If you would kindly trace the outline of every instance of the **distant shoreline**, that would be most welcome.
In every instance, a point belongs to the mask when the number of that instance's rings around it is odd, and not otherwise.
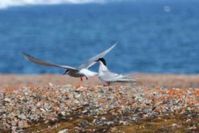
[[[64,85],[69,84],[75,86],[80,83],[80,79],[78,78],[73,78],[66,75],[56,74],[0,74],[0,88],[5,90],[5,87],[14,88],[12,89],[16,88],[15,86],[31,85],[40,86],[45,86],[49,84],[50,83],[58,85]],[[138,86],[140,84],[145,86],[148,87],[152,86],[163,87],[167,87],[171,88],[175,87],[186,88],[199,88],[199,75],[197,74],[188,75],[184,74],[161,74],[153,73],[155,74],[147,73],[133,73],[132,76],[137,82]],[[84,79],[83,85],[92,87],[98,85],[102,85],[101,81],[96,77],[90,77],[88,80]]]

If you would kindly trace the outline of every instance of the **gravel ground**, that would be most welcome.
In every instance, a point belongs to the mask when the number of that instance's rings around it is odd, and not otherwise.
[[[0,75],[0,132],[57,132],[61,133],[72,132],[119,132],[119,129],[125,129],[121,131],[129,132],[134,130],[125,130],[139,123],[145,121],[166,118],[179,118],[187,123],[186,127],[180,131],[191,132],[199,132],[199,76],[189,75],[162,75],[140,74],[135,75],[137,82],[135,83],[121,84],[114,84],[106,87],[102,86],[96,77],[92,78],[84,82],[83,87],[78,87],[79,79],[72,78],[56,75]],[[180,125],[173,122],[171,126],[174,129],[178,129]]]

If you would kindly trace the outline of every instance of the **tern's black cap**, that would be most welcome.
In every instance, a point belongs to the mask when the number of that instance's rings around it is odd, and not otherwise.
[[[100,58],[96,61],[101,61],[106,67],[107,64],[104,58]]]

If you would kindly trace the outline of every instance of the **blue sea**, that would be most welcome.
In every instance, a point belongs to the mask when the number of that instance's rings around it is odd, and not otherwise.
[[[14,7],[0,10],[0,73],[36,74],[41,73],[63,73],[63,70],[36,65],[27,61],[22,57],[21,52],[25,52],[45,60],[56,63],[74,66],[78,66],[89,58],[111,46],[114,42],[118,41],[118,45],[105,57],[107,61],[108,66],[112,71],[120,73],[138,72],[151,73],[168,73],[191,74],[199,74],[199,1],[185,1],[142,1],[109,3],[105,4],[70,4],[30,6]],[[99,65],[95,65],[91,70],[97,70]]]

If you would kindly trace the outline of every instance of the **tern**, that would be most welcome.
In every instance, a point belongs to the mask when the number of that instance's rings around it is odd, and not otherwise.
[[[124,75],[111,72],[108,68],[106,62],[104,58],[99,58],[99,59],[95,61],[98,62],[99,62],[99,67],[98,76],[101,81],[107,85],[110,85],[110,83],[119,82],[134,82],[136,81],[131,78],[131,77]]]
[[[113,49],[117,44],[118,43],[116,43],[111,46],[111,47],[107,49],[95,56],[86,61],[83,65],[82,63],[79,67],[74,67],[66,65],[62,65],[56,64],[42,60],[38,58],[32,56],[26,53],[22,53],[26,60],[27,59],[29,61],[34,63],[37,64],[45,66],[61,68],[65,69],[64,75],[65,74],[66,74],[72,77],[80,78],[81,80],[82,81],[83,81],[83,77],[86,77],[87,80],[89,76],[90,77],[97,75],[97,73],[90,70],[88,69],[96,63],[96,60],[103,57]]]

